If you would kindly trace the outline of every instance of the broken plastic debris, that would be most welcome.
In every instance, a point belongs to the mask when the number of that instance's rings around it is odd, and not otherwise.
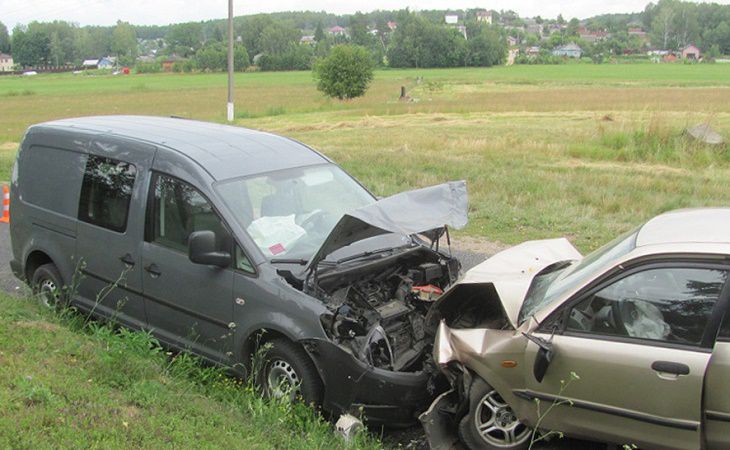
[[[350,442],[364,427],[362,421],[355,417],[349,414],[342,414],[337,421],[335,426],[338,433],[342,435],[346,442]]]

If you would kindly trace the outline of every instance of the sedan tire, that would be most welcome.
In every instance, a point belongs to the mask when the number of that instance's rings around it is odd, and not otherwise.
[[[529,447],[532,430],[520,422],[512,409],[502,398],[498,392],[481,379],[476,379],[471,387],[469,395],[469,411],[459,423],[459,436],[462,442],[471,450],[487,449],[492,450],[500,449],[505,450],[523,450]]]

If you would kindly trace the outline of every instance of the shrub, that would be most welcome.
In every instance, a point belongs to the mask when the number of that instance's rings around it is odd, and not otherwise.
[[[331,98],[348,99],[364,95],[373,79],[373,63],[370,53],[363,47],[351,45],[340,45],[333,48],[329,56],[317,62],[314,68],[314,74],[318,82],[318,89]]]
[[[156,62],[144,63],[146,62],[140,62],[136,64],[135,69],[137,73],[158,73],[162,71],[162,67],[160,63]]]

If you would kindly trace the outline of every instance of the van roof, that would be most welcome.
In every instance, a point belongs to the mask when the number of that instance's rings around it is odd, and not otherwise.
[[[100,116],[65,119],[43,123],[32,127],[72,128],[89,132],[126,137],[170,148],[194,160],[217,180],[249,175],[283,169],[331,162],[322,155],[308,147],[291,139],[264,132],[238,127],[185,119],[148,116],[117,116]]]

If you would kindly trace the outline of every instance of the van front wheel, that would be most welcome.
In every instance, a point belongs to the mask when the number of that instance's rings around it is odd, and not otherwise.
[[[56,308],[62,306],[64,302],[64,284],[56,266],[52,263],[48,263],[37,268],[32,276],[31,285],[33,293],[38,297],[40,301],[45,307],[52,308]]]
[[[323,384],[312,360],[299,345],[286,339],[273,339],[269,344],[269,348],[264,355],[265,362],[261,371],[259,383],[267,397],[279,399],[287,397],[293,401],[302,400],[307,404],[316,407],[320,406],[323,396]]]

